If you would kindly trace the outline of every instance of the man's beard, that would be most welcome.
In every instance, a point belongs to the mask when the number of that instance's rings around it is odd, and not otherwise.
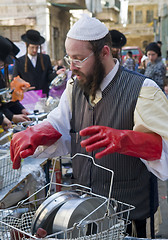
[[[97,60],[94,66],[93,67],[93,73],[87,76],[80,71],[78,70],[73,70],[72,75],[79,75],[80,77],[79,84],[81,88],[84,92],[86,96],[91,96],[93,101],[95,98],[95,96],[97,91],[100,87],[100,85],[102,82],[105,76],[105,70],[103,65],[100,60]]]

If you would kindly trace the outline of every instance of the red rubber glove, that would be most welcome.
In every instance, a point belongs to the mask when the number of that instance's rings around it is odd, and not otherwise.
[[[31,127],[29,127],[25,130],[14,134],[11,141],[10,146],[11,159],[13,163],[13,169],[17,169],[21,167],[20,166],[21,158],[25,158],[31,155],[33,155],[36,149],[39,145],[45,145],[49,146],[53,144],[55,142],[62,136],[49,122],[45,121],[41,123]]]
[[[141,158],[150,161],[156,160],[161,158],[162,148],[162,140],[160,136],[154,133],[148,133],[138,132],[130,130],[119,130],[108,127],[102,126],[92,126],[84,129],[80,131],[80,136],[90,136],[88,139],[81,141],[81,146],[86,147],[86,151],[89,152],[102,148],[106,148],[95,155],[96,158],[100,158],[108,154],[116,152],[123,154]]]

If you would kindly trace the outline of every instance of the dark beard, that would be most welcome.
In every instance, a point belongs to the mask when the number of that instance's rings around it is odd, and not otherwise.
[[[83,74],[83,73],[78,70],[74,70],[72,74],[81,76],[81,78],[79,82],[79,84],[81,88],[84,92],[87,97],[90,96],[92,96],[92,100],[96,99],[95,98],[96,93],[99,88],[100,88],[100,84],[101,84],[105,76],[105,70],[103,65],[99,59],[98,58],[94,66],[93,67],[93,73],[87,76]]]

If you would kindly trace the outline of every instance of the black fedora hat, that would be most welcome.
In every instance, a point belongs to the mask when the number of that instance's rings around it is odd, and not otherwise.
[[[112,30],[108,31],[110,32],[112,40],[112,47],[115,48],[120,48],[124,46],[126,44],[127,40],[124,34],[120,32],[117,30]]]
[[[45,38],[42,37],[38,31],[31,29],[29,30],[27,30],[26,33],[21,36],[21,39],[25,42],[29,44],[38,45],[40,45],[45,42]]]
[[[20,50],[10,39],[6,38],[6,39],[10,44],[11,42],[12,48],[12,50],[11,51],[5,60],[5,64],[6,62],[8,64],[13,63],[13,59],[11,63],[11,59],[10,61],[12,55],[16,60],[18,60],[16,56],[19,52]]]
[[[8,42],[9,41],[11,43],[12,47],[12,51],[10,53],[11,56],[16,57],[16,56],[20,51],[20,50],[10,39],[6,38]]]
[[[10,58],[10,54],[12,50],[12,44],[7,39],[2,36],[0,36],[0,60],[8,64],[14,63],[13,62],[13,61],[11,57]]]

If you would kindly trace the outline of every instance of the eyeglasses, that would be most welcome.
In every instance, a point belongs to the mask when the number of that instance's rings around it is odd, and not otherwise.
[[[74,59],[70,58],[67,54],[64,58],[65,60],[68,65],[71,65],[73,63],[74,66],[80,68],[82,67],[83,62],[85,62],[89,57],[93,55],[93,51],[90,55],[82,60]]]

